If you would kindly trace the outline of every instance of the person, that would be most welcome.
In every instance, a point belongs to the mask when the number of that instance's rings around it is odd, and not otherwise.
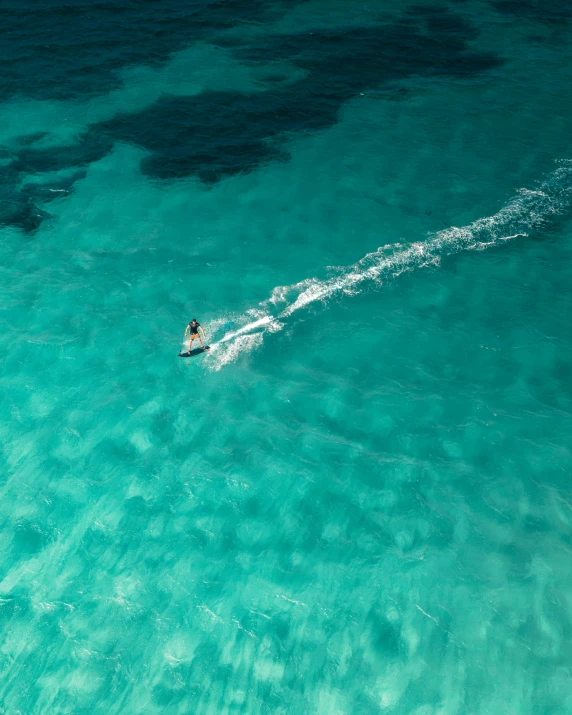
[[[184,338],[186,339],[188,333],[190,338],[189,349],[189,354],[192,350],[192,344],[194,339],[198,338],[201,348],[205,351],[205,347],[200,337],[199,330],[202,334],[206,342],[206,336],[204,331],[202,327],[194,317],[191,322],[187,326]]]

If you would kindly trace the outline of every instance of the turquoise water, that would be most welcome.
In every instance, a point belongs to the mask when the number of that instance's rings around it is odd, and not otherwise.
[[[10,8],[9,70],[1,81],[0,285],[1,365],[0,713],[381,713],[421,715],[571,713],[572,617],[572,441],[572,169],[570,149],[572,14],[565,4],[472,0],[445,6],[390,2],[218,3],[63,5],[56,1]],[[196,315],[214,349],[191,361],[177,357],[186,323]]]

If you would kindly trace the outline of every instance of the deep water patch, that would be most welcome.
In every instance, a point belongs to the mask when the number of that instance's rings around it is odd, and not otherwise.
[[[2,35],[3,69],[0,79],[0,99],[21,96],[37,99],[66,99],[103,94],[119,86],[118,70],[127,66],[153,64],[164,60],[193,41],[233,26],[242,20],[259,21],[271,16],[268,5],[260,0],[166,0],[159,5],[131,0],[101,0],[95,3],[90,0],[36,2],[32,0],[12,1],[2,4]]]
[[[117,140],[139,146],[148,153],[140,168],[149,177],[165,180],[194,176],[206,184],[214,184],[229,176],[251,171],[269,160],[288,160],[285,138],[327,128],[337,123],[342,104],[373,89],[391,98],[408,96],[402,82],[414,77],[473,78],[502,62],[499,57],[470,50],[468,44],[476,35],[476,28],[462,16],[444,8],[415,6],[396,18],[377,18],[375,25],[278,34],[255,31],[226,33],[240,18],[269,17],[271,12],[261,0],[245,7],[238,1],[227,3],[209,1],[162,7],[160,23],[152,22],[149,7],[134,4],[101,3],[94,9],[83,0],[71,7],[55,4],[41,10],[26,2],[11,20],[7,75],[0,82],[0,98],[17,92],[34,97],[64,98],[108,92],[116,83],[118,69],[132,63],[149,64],[166,58],[168,54],[199,37],[210,37],[226,47],[240,62],[268,69],[268,80],[260,82],[264,90],[249,93],[237,91],[207,91],[194,96],[165,96],[140,111],[122,113],[107,121],[94,124],[70,146],[43,146],[44,134],[25,135],[7,152],[0,179],[0,223],[33,232],[48,215],[42,204],[70,191],[89,165],[109,154]],[[299,71],[298,81],[276,81],[275,63],[287,62]],[[40,62],[44,50],[54,51],[51,59],[44,58],[43,71],[30,65],[37,43],[44,49],[33,61]],[[21,18],[27,18],[33,27],[28,38]],[[132,28],[129,42],[125,42],[124,26]],[[64,178],[44,175],[60,171],[68,172]],[[37,14],[52,12],[40,22]],[[17,73],[24,73],[31,78],[28,83]]]
[[[123,81],[119,72],[126,67],[157,64],[168,60],[171,55],[192,43],[233,27],[242,22],[261,22],[275,17],[277,13],[265,0],[167,0],[158,6],[133,0],[74,0],[70,2],[55,0],[39,3],[29,0],[18,2],[10,0],[1,4],[3,66],[0,78],[0,101],[19,99],[75,101],[103,95],[120,87]],[[21,183],[31,177],[35,183],[43,173],[61,168],[82,167],[105,156],[111,150],[111,141],[104,147],[97,132],[79,138],[77,145],[34,149],[33,145],[41,141],[45,134],[41,132],[19,138],[16,149],[9,147],[16,156],[0,165],[0,226],[11,225],[31,234],[49,215],[41,205],[69,191],[82,173],[76,172],[73,180],[61,185],[51,184],[42,188],[21,190]]]
[[[42,210],[32,198],[18,188],[19,173],[12,165],[0,166],[0,226],[13,226],[27,233],[34,231],[49,214]]]
[[[558,25],[569,22],[572,18],[572,7],[568,0],[553,0],[550,2],[545,2],[541,0],[492,0],[491,4],[495,10],[502,14],[509,15],[514,18],[551,25]]]
[[[3,150],[2,157],[6,163],[0,167],[0,225],[10,225],[18,227],[27,233],[32,233],[50,214],[42,208],[43,204],[54,200],[72,191],[76,182],[85,176],[85,167],[107,155],[113,149],[113,142],[107,137],[92,131],[79,138],[77,143],[72,145],[48,147],[33,147],[34,142],[41,140],[41,136],[24,137],[12,150]],[[53,177],[56,172],[65,172],[64,176]]]
[[[164,179],[194,175],[208,183],[215,183],[225,177],[254,169],[264,161],[285,155],[280,140],[293,134],[324,129],[336,123],[340,107],[350,99],[368,90],[387,88],[414,76],[440,76],[471,78],[499,64],[499,57],[468,50],[467,41],[474,36],[474,29],[465,19],[446,10],[416,8],[394,22],[372,26],[277,35],[255,35],[248,38],[222,38],[242,62],[262,64],[286,60],[305,72],[300,80],[262,92],[247,94],[236,92],[207,92],[189,97],[164,97],[143,111],[120,115],[95,127],[115,140],[125,141],[142,147],[152,153],[141,165],[148,176]]]

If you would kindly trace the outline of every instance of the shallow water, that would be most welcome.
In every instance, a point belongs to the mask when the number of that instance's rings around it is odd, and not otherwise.
[[[387,713],[427,715],[462,713],[561,713],[570,711],[571,616],[572,309],[572,167],[569,163],[571,13],[566,4],[471,0],[451,6],[371,1],[352,7],[342,1],[124,4],[65,6],[54,0],[10,6],[9,70],[1,77],[0,290],[2,494],[0,543],[1,707],[5,713]],[[177,358],[185,324],[196,315],[214,350],[191,360]]]

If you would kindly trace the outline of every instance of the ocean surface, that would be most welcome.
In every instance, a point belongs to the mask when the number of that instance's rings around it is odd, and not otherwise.
[[[448,3],[401,0],[1,0],[0,99],[0,714],[393,715],[559,715],[572,712],[572,4],[563,0],[459,0]],[[186,324],[195,316],[203,325],[213,350],[190,360],[178,357]]]

